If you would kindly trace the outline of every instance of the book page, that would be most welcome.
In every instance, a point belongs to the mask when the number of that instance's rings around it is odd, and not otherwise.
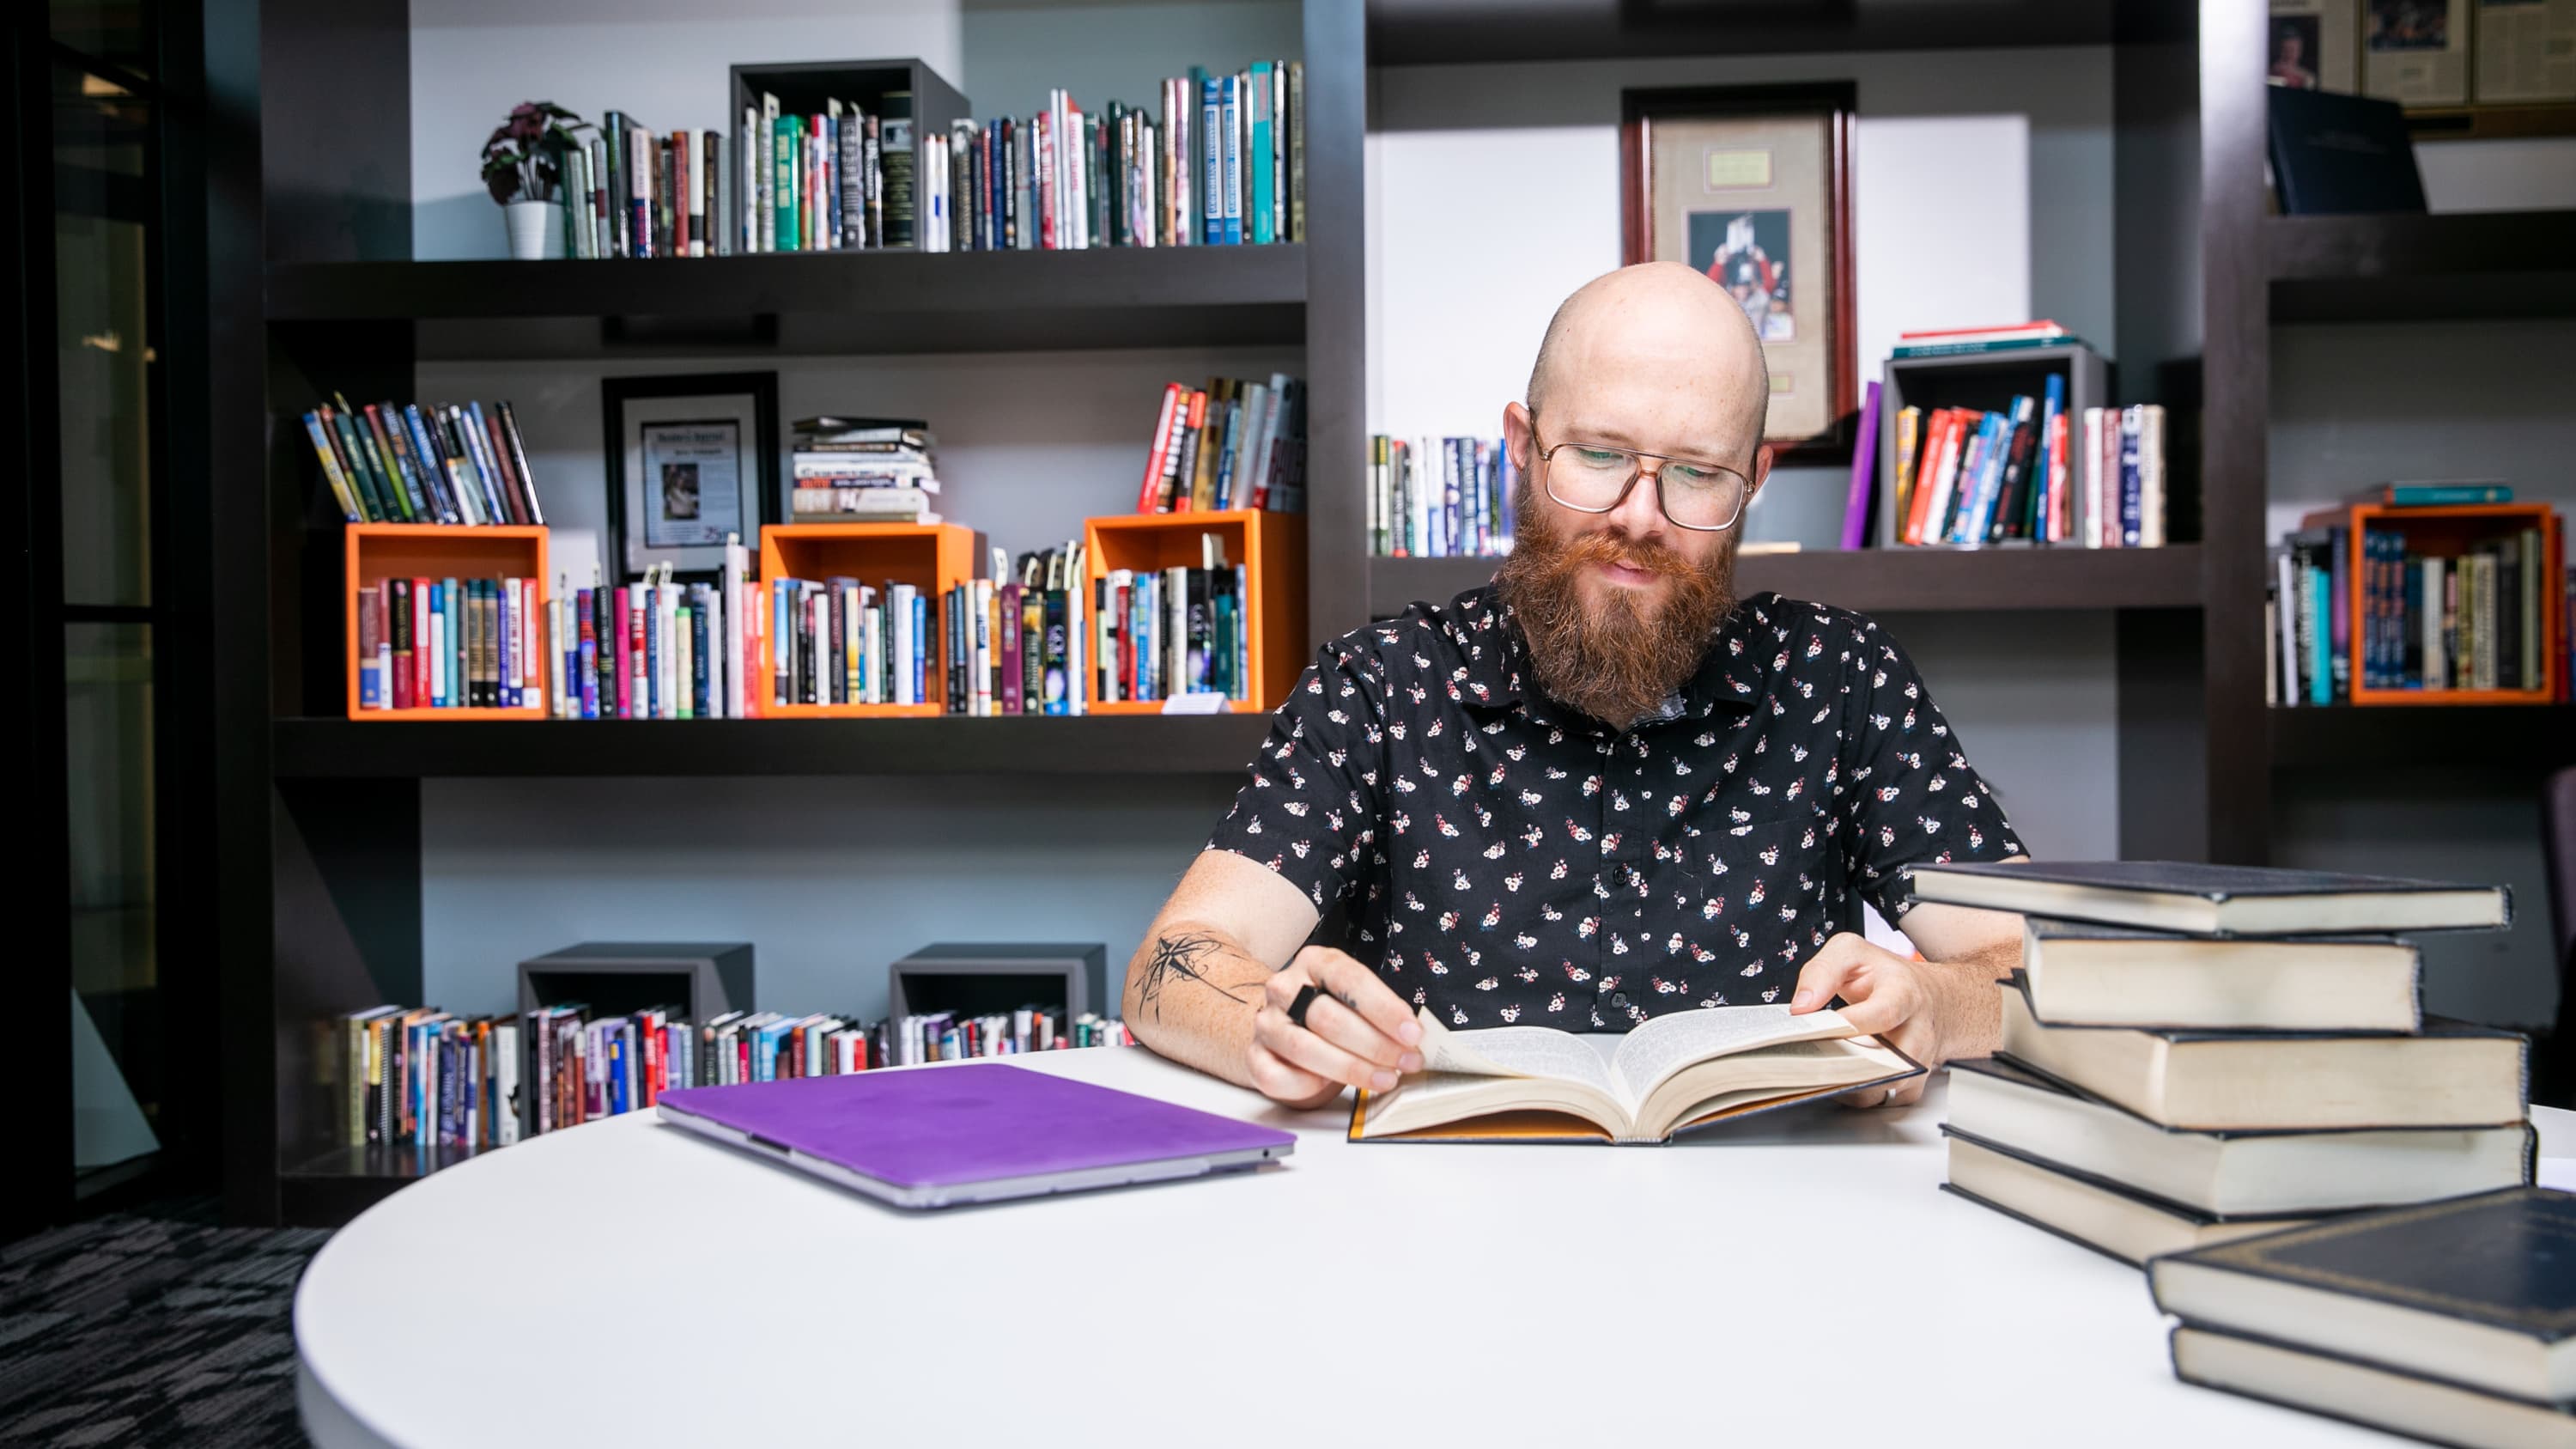
[[[1515,1026],[1463,1031],[1450,1031],[1424,1010],[1417,1015],[1425,1033],[1420,1047],[1428,1074],[1455,1074],[1476,1077],[1534,1077],[1573,1080],[1590,1086],[1609,1098],[1633,1106],[1633,1099],[1621,1090],[1601,1050],[1583,1036],[1547,1027]]]
[[[1694,1063],[1786,1042],[1838,1038],[1854,1035],[1848,1024],[1831,1008],[1793,1017],[1782,1004],[1694,1009],[1653,1018],[1627,1034],[1612,1060],[1617,1095],[1632,1107],[1645,1099],[1664,1079]]]

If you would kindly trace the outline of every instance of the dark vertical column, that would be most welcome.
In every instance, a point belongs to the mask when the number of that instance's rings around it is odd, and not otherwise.
[[[423,1005],[419,784],[414,780],[279,781],[275,787],[272,850],[276,1009],[264,1041],[276,1066],[272,1118],[283,1166],[339,1148],[337,1109],[345,1102],[332,1030],[337,1016],[381,1004]]]
[[[266,120],[258,139],[265,177],[268,261],[410,260],[413,256],[410,146],[409,33],[408,0],[264,0],[256,27],[261,55],[260,106]]]
[[[1368,78],[1363,0],[1305,0],[1303,41],[1306,109],[1308,473],[1308,611],[1313,645],[1369,622],[1365,550],[1367,445],[1365,218],[1364,158]]]

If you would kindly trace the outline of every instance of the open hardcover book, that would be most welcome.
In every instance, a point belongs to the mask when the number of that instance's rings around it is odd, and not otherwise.
[[[1681,1130],[1921,1074],[1924,1068],[1875,1038],[1860,1036],[1832,1009],[1792,1017],[1783,1005],[1699,1009],[1658,1016],[1624,1034],[1579,1034],[1532,1025],[1453,1032],[1421,1010],[1423,1068],[1384,1094],[1362,1092],[1352,1112],[1350,1139],[1662,1142]]]

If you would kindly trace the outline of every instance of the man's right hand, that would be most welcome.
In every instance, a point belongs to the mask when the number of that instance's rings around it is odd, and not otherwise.
[[[1322,1105],[1347,1085],[1383,1092],[1394,1088],[1400,1074],[1422,1068],[1421,1029],[1410,1008],[1370,969],[1343,951],[1307,945],[1266,981],[1248,1058],[1250,1083],[1270,1098],[1299,1108]],[[1290,1021],[1286,1012],[1301,989],[1311,983],[1326,994],[1310,1002],[1303,1028]]]

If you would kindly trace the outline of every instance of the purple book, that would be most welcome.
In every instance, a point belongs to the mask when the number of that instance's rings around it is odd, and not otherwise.
[[[1293,1134],[1000,1062],[953,1065],[669,1091],[658,1098],[662,1121],[777,1159],[783,1164],[904,1207],[937,1207],[1199,1176],[1285,1158],[1295,1147]]]
[[[1878,435],[1882,383],[1873,381],[1868,383],[1853,451],[1853,457],[1841,546],[1846,551],[1866,546],[1869,529]]]

